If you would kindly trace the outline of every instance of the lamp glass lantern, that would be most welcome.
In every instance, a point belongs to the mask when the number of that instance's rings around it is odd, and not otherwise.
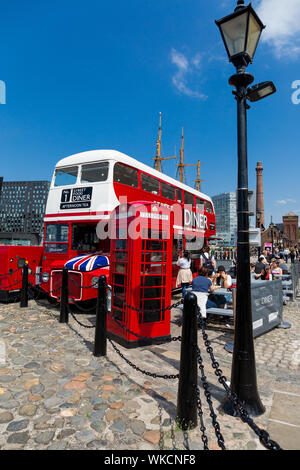
[[[220,20],[216,21],[221,33],[229,59],[235,66],[247,66],[250,62],[252,63],[260,37],[262,32],[265,27],[253,8],[251,4],[247,6],[238,6],[233,14],[227,16]]]

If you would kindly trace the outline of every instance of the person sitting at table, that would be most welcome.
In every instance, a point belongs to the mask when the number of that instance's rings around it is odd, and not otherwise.
[[[209,308],[217,307],[216,303],[208,299],[208,295],[220,287],[214,286],[212,281],[209,277],[210,272],[208,267],[202,266],[199,270],[198,277],[194,278],[192,282],[192,292],[197,296],[198,304],[202,318],[206,318],[207,314],[206,309]]]
[[[272,277],[270,269],[270,265],[265,265],[261,272],[262,273],[255,273],[254,275],[254,279],[259,280],[272,280]]]
[[[224,266],[219,266],[217,270],[217,273],[215,274],[213,284],[221,287],[226,289],[230,288],[232,284],[232,280],[230,275],[226,273],[225,268]]]
[[[214,277],[213,280],[213,285],[220,288],[229,289],[232,285],[232,280],[230,275],[226,273],[225,268],[224,266],[219,266],[217,272]],[[216,304],[218,308],[224,308],[225,305],[230,301],[231,301],[231,296],[229,295],[213,295],[213,294],[208,298]]]
[[[280,266],[279,265],[279,260],[274,260],[271,265],[271,272],[273,277],[277,275],[282,276],[283,272]]]
[[[289,270],[287,264],[285,263],[285,259],[283,254],[280,254],[279,265],[279,266],[282,270],[282,274],[289,274]]]

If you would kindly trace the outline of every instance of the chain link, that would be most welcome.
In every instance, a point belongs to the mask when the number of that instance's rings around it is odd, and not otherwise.
[[[108,339],[110,343],[114,349],[118,354],[129,366],[147,376],[153,377],[154,378],[173,379],[177,379],[179,378],[179,374],[172,374],[168,375],[166,374],[164,375],[153,373],[143,370],[134,364],[127,358],[126,358],[111,340],[109,337]]]
[[[135,307],[132,306],[124,302],[124,299],[113,292],[111,287],[107,286],[111,293],[112,297],[122,301],[123,305],[128,308],[134,311],[136,311],[142,313],[156,313],[163,312],[176,308],[183,303],[182,299],[176,303],[174,304],[161,309],[143,309]]]
[[[201,438],[204,446],[204,450],[209,450],[208,443],[208,438],[205,432],[206,430],[206,428],[204,424],[203,415],[202,403],[201,400],[199,387],[196,384],[195,386],[195,391],[197,399],[197,410],[200,422]]]
[[[198,346],[194,345],[197,349],[197,357],[199,368],[201,375],[201,380],[204,390],[204,394],[210,410],[210,414],[217,439],[219,447],[223,450],[227,450],[226,449],[223,436],[220,430],[220,426],[217,420],[217,416],[215,412],[213,407],[213,403],[211,399],[211,394],[209,390],[209,386],[205,375],[204,366],[200,350]]]
[[[89,329],[95,328],[95,326],[93,325],[87,325],[80,322],[75,316],[73,312],[69,309],[69,312],[73,319],[82,327]]]
[[[245,409],[242,404],[238,399],[237,395],[231,392],[227,384],[227,380],[222,371],[219,367],[219,364],[216,360],[213,353],[213,349],[204,328],[203,320],[200,313],[199,317],[199,321],[205,346],[207,351],[211,358],[212,366],[214,370],[215,374],[218,378],[219,383],[223,385],[228,397],[233,401],[237,414],[241,419],[244,422],[252,429],[259,438],[262,445],[269,450],[282,450],[278,443],[272,440],[271,439],[267,431],[260,429],[255,423],[252,418],[249,417],[248,413]]]
[[[159,414],[159,428],[160,432],[159,447],[160,450],[164,450],[164,434],[162,424],[162,408],[159,402],[158,406]]]

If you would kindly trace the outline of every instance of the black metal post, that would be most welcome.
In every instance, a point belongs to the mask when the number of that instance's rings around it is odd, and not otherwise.
[[[197,297],[189,291],[184,298],[183,319],[180,364],[180,370],[178,391],[177,404],[177,412],[176,421],[179,427],[184,430],[191,429],[197,426],[197,402],[195,388],[197,384],[197,352],[196,348],[197,342]]]
[[[62,284],[61,288],[60,309],[60,317],[59,322],[62,323],[68,323],[69,308],[68,303],[68,298],[69,294],[68,289],[68,268],[64,267],[62,273]]]
[[[257,388],[256,370],[254,346],[251,300],[249,227],[248,190],[247,142],[247,112],[246,89],[255,78],[241,69],[230,80],[230,84],[236,87],[237,112],[238,126],[238,177],[237,200],[237,217],[238,221],[237,234],[237,285],[235,326],[233,355],[231,379],[231,392],[235,394],[251,416],[257,416],[264,413],[265,409],[260,400]],[[235,409],[230,399],[224,404],[224,411],[231,415],[235,415]]]
[[[20,308],[24,308],[28,307],[28,266],[26,263],[23,268],[22,284],[20,300]]]
[[[99,277],[98,284],[98,290],[96,312],[96,326],[95,330],[94,351],[94,356],[106,356],[107,350],[107,333],[106,335],[107,327],[107,286],[106,277],[103,275]]]

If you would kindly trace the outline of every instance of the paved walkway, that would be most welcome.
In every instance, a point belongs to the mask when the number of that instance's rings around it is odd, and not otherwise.
[[[81,327],[70,317],[69,325],[58,323],[58,310],[30,301],[28,309],[20,309],[18,304],[0,304],[0,449],[78,449],[135,450],[184,449],[199,450],[203,449],[200,426],[185,434],[175,425],[178,380],[153,379],[142,374],[128,365],[109,344],[107,358],[94,358],[93,353],[94,330]],[[255,340],[258,386],[261,399],[266,408],[266,413],[254,420],[257,425],[267,430],[272,438],[284,449],[300,449],[300,313],[299,300],[284,307],[284,320],[293,324],[291,329],[276,329]],[[203,353],[203,358],[217,416],[227,449],[251,450],[264,448],[248,425],[223,413],[222,406],[226,395],[222,386],[218,382],[206,353],[199,330],[199,345]],[[121,352],[141,369],[162,374],[178,374],[180,350],[180,342],[176,341],[166,344],[129,350],[117,345]],[[212,342],[215,355],[225,376],[230,379],[232,355],[224,350],[224,345],[233,338],[233,330],[224,325],[217,324],[208,326],[207,333]],[[205,427],[210,449],[215,450],[219,449],[204,394],[202,394]],[[172,311],[172,336],[178,336],[182,332],[175,322],[179,311]],[[79,318],[83,324],[94,325],[94,316],[81,314]]]

